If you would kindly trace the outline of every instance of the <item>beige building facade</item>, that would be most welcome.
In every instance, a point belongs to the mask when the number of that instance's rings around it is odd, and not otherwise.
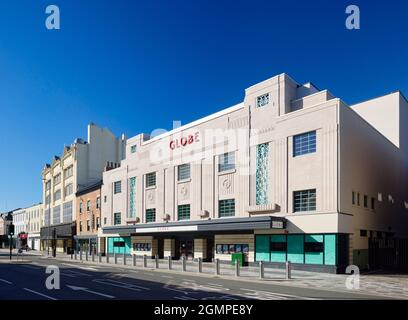
[[[77,200],[76,195],[77,191],[91,184],[96,183],[102,179],[102,174],[107,162],[118,163],[124,158],[124,154],[126,139],[124,135],[117,137],[108,129],[99,127],[92,123],[88,125],[88,140],[78,138],[69,146],[65,146],[61,156],[54,156],[53,160],[51,164],[46,164],[42,172],[44,213],[44,225],[41,230],[42,248],[47,250],[51,247],[56,249],[57,252],[69,252],[75,248],[74,237],[76,233],[76,225],[75,221],[76,217]]]
[[[368,263],[368,242],[370,237],[401,237],[407,235],[408,200],[408,167],[407,130],[402,124],[408,117],[408,102],[399,92],[350,106],[326,90],[320,90],[311,83],[299,84],[284,73],[247,88],[243,102],[214,114],[154,137],[143,133],[127,140],[126,157],[117,168],[103,173],[102,199],[102,227],[99,231],[99,249],[105,253],[123,253],[164,257],[212,260],[218,258],[226,262],[241,255],[247,263],[265,262],[274,266],[290,260],[297,268],[342,272],[347,265],[355,263],[364,268]]]

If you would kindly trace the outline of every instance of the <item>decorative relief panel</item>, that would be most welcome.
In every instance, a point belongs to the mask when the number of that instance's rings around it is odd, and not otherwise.
[[[156,194],[156,190],[154,189],[150,190],[147,190],[146,193],[146,201],[147,205],[150,205],[155,204]]]
[[[178,184],[178,200],[180,201],[189,200],[190,198],[190,183],[188,182],[184,183],[182,183]]]
[[[234,173],[232,173],[230,174],[221,175],[218,177],[219,181],[219,194],[222,195],[226,195],[234,193]]]

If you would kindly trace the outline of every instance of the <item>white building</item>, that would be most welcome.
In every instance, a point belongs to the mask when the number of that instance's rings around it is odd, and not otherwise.
[[[102,180],[102,173],[107,163],[119,163],[124,157],[126,139],[124,135],[118,138],[108,129],[100,128],[91,123],[88,127],[88,137],[87,141],[78,138],[71,146],[65,146],[61,156],[54,156],[52,163],[45,166],[42,172],[43,186],[44,220],[44,226],[41,230],[42,248],[56,247],[56,250],[60,252],[66,252],[74,248],[73,237],[76,231],[75,222],[76,195],[77,190]]]
[[[36,250],[40,250],[40,230],[44,223],[44,214],[42,202],[31,207],[25,208],[25,220],[26,230],[28,234],[28,245],[31,249]]]
[[[247,88],[242,103],[153,138],[143,133],[127,140],[126,157],[118,168],[104,172],[102,192],[102,227],[99,231],[100,248],[108,252],[170,256],[176,259],[180,257],[231,260],[233,254],[241,254],[248,263],[263,261],[270,264],[280,264],[290,260],[296,268],[341,272],[349,263],[366,267],[369,261],[368,248],[370,239],[407,237],[408,199],[408,127],[403,125],[408,121],[408,101],[398,92],[350,106],[326,90],[320,90],[311,83],[300,85],[284,73]]]
[[[16,243],[16,245],[18,248],[23,245],[27,243],[27,234],[26,217],[26,213],[25,209],[18,209],[13,211],[12,215],[13,215],[14,232],[14,236]]]

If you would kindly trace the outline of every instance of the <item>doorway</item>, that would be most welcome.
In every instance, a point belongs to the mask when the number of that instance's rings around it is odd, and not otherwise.
[[[178,244],[179,252],[179,258],[184,257],[182,256],[186,257],[187,260],[193,260],[194,256],[194,243],[193,239],[190,239],[186,240],[179,240],[179,246]]]

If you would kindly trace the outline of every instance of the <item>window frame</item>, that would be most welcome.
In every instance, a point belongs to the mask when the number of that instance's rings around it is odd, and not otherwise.
[[[152,188],[156,187],[157,181],[157,175],[155,171],[154,172],[150,172],[146,174],[145,175],[145,180],[146,188]],[[154,178],[154,181],[152,180],[153,178],[149,178],[151,177],[155,177]]]
[[[235,170],[235,163],[236,165],[235,156],[235,151],[231,151],[229,152],[228,152],[218,155],[218,171],[219,173],[232,171]],[[232,163],[229,162],[232,157],[233,161]],[[227,162],[224,161],[227,160]]]
[[[316,189],[304,189],[306,190],[301,190],[293,191],[293,211],[294,213],[303,212],[312,212],[317,210],[317,193]],[[299,205],[297,205],[297,201],[296,198],[298,195],[300,199],[299,201]],[[314,198],[314,204],[309,202]],[[306,204],[303,204],[304,201],[307,201]]]
[[[178,182],[187,181],[191,179],[191,167],[190,163],[186,163],[177,166],[177,178]],[[188,177],[181,177],[181,174],[185,172],[180,171],[183,170],[187,167],[188,167]]]
[[[228,199],[222,199],[218,201],[218,216],[219,218],[230,217],[234,217],[236,213],[236,207],[235,198],[232,198]],[[227,210],[229,206],[232,207],[233,207],[233,214],[232,214],[225,212],[226,208]],[[222,207],[223,205],[223,209]]]
[[[293,150],[292,153],[293,158],[298,157],[308,154],[315,153],[317,152],[317,131],[315,130],[311,130],[313,131],[310,131],[294,135],[292,141],[293,146],[292,147]],[[312,134],[313,138],[310,137]]]

